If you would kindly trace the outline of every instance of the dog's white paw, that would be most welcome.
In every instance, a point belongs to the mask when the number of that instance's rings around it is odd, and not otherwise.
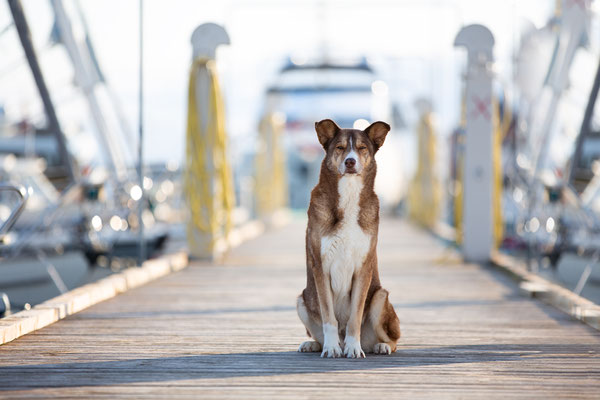
[[[348,358],[366,358],[365,354],[362,349],[360,343],[357,339],[352,336],[348,336],[345,338],[344,355]]]
[[[386,343],[379,343],[375,345],[373,351],[374,354],[391,354],[391,347]]]
[[[334,343],[333,345],[327,343],[323,346],[323,350],[321,354],[321,357],[334,358],[341,357],[342,353],[341,347],[340,347],[338,343]]]
[[[298,351],[299,352],[317,352],[321,351],[321,344],[316,341],[305,341],[299,346]]]

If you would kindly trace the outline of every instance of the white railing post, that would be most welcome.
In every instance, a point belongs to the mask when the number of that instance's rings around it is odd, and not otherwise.
[[[464,77],[465,81],[466,125],[463,182],[463,222],[462,226],[463,236],[462,249],[465,260],[473,262],[485,262],[489,260],[493,244],[492,189],[493,185],[492,164],[493,133],[492,72],[494,38],[491,32],[484,26],[475,24],[463,27],[455,38],[454,47],[466,47],[468,55],[467,69]]]

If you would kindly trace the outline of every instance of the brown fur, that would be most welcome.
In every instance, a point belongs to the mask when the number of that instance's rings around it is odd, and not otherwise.
[[[376,122],[363,131],[352,129],[340,129],[332,120],[324,120],[315,124],[318,138],[326,152],[321,167],[319,182],[311,193],[306,234],[307,278],[306,287],[298,299],[298,313],[310,336],[323,348],[323,324],[328,323],[336,325],[341,335],[351,335],[359,338],[364,351],[371,352],[377,343],[385,343],[390,346],[392,352],[396,350],[396,344],[400,336],[399,321],[393,308],[388,299],[388,293],[381,286],[378,271],[376,250],[379,220],[379,201],[373,189],[377,169],[374,155],[384,142],[389,126],[382,122]],[[358,224],[361,230],[371,238],[370,246],[360,268],[354,272],[350,291],[351,305],[347,326],[337,326],[336,316],[331,314],[332,290],[329,277],[323,267],[321,257],[321,238],[335,234],[344,219],[344,210],[339,207],[340,195],[338,191],[338,183],[343,175],[339,170],[345,157],[351,150],[355,150],[361,166],[362,188],[359,198]],[[366,333],[361,337],[361,331],[373,332],[376,341]],[[320,347],[315,344],[310,350],[298,350],[303,351],[314,351]],[[348,146],[352,139],[352,149]]]

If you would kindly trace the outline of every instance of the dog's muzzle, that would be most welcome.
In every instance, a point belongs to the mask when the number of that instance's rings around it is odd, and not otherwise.
[[[356,164],[356,160],[353,158],[348,158],[344,161],[345,167],[345,172],[348,173],[355,173],[357,172],[355,168]]]

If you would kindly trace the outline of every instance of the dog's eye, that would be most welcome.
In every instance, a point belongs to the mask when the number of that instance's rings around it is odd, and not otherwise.
[[[361,146],[356,148],[359,150],[364,150],[368,148],[365,146]]]
[[[336,148],[340,150],[344,150],[345,148],[342,146],[337,146]]]

